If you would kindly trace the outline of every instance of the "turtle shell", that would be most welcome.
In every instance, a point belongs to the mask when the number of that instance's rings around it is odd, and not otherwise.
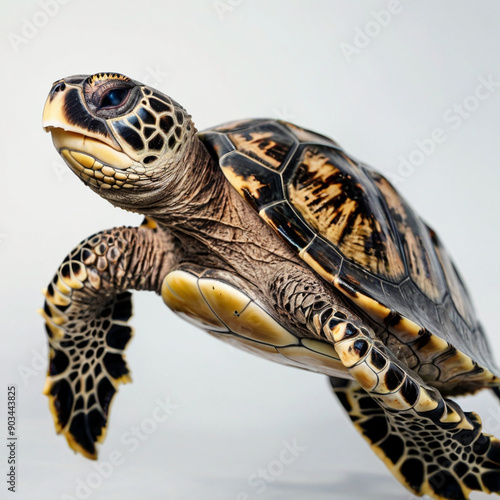
[[[200,137],[232,185],[260,215],[297,253],[307,264],[381,324],[397,330],[414,345],[429,349],[430,338],[434,341],[432,349],[463,356],[462,362],[472,363],[471,373],[484,370],[484,380],[494,378],[493,372],[498,374],[485,336],[476,316],[466,289],[449,256],[434,231],[429,228],[383,176],[346,154],[337,143],[326,137],[286,122],[269,119],[254,119],[228,123],[200,133]]]

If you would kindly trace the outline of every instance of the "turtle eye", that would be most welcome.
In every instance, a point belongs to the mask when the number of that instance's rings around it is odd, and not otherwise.
[[[103,96],[99,105],[99,109],[106,109],[115,108],[123,104],[127,98],[130,91],[130,89],[126,88],[115,88],[106,92]]]

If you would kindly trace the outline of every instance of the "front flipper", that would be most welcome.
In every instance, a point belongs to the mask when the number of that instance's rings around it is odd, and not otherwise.
[[[336,339],[335,348],[356,382],[330,378],[334,390],[356,427],[397,479],[416,495],[426,494],[438,500],[466,500],[471,490],[500,493],[500,441],[492,436],[481,433],[482,427],[479,417],[474,413],[464,413],[456,403],[442,398],[437,390],[424,384],[411,370],[401,365],[383,345],[375,341],[350,324],[343,323],[332,328],[332,336]]]
[[[105,436],[110,405],[120,383],[132,381],[124,357],[124,351],[132,335],[132,329],[127,323],[132,313],[131,295],[127,289],[160,291],[162,279],[171,267],[175,258],[174,241],[163,232],[150,224],[135,228],[117,228],[94,235],[81,243],[64,260],[45,292],[46,301],[42,313],[46,323],[49,345],[49,366],[44,392],[48,397],[57,432],[64,434],[71,448],[89,458],[97,459],[96,443],[102,442]]]

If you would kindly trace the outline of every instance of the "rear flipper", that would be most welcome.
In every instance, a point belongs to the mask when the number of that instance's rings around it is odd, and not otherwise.
[[[354,381],[331,378],[332,386],[359,431],[399,481],[417,495],[426,494],[437,500],[465,500],[472,490],[500,493],[500,440],[483,433],[480,419],[476,413],[464,413],[458,404],[442,397],[438,390],[426,384],[411,370],[400,362],[381,342],[370,336],[369,332],[352,324],[332,318],[324,330],[335,344],[335,349]]]
[[[89,458],[97,459],[96,443],[102,442],[105,436],[110,405],[120,383],[132,381],[124,357],[124,351],[132,335],[132,329],[127,323],[132,313],[131,295],[127,289],[160,291],[163,276],[167,273],[173,263],[174,253],[173,240],[150,224],[137,228],[118,228],[100,233],[89,238],[76,247],[65,259],[45,292],[46,300],[42,314],[45,320],[49,343],[49,367],[44,392],[48,397],[57,432],[64,434],[71,448]]]
[[[386,408],[369,395],[357,382],[334,378],[329,378],[335,392],[357,429],[398,480],[416,495],[426,494],[435,499],[466,500],[471,490],[483,491],[487,493],[500,491],[500,441],[489,435],[481,433],[481,421],[475,413],[463,413],[456,403],[449,400],[440,399],[436,409],[430,415],[411,409],[402,411]],[[464,422],[441,422],[439,416],[445,414],[451,408],[469,424],[464,426]]]

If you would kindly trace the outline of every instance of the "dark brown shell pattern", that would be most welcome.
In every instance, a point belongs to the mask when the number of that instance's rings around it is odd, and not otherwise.
[[[369,311],[371,315],[387,324],[406,319],[447,342],[479,364],[498,374],[485,336],[476,316],[466,289],[451,260],[435,232],[429,228],[383,176],[345,153],[337,143],[328,138],[286,122],[269,119],[255,119],[229,123],[200,133],[200,137],[223,171],[227,179],[268,224],[321,276],[332,283],[349,298]]]

